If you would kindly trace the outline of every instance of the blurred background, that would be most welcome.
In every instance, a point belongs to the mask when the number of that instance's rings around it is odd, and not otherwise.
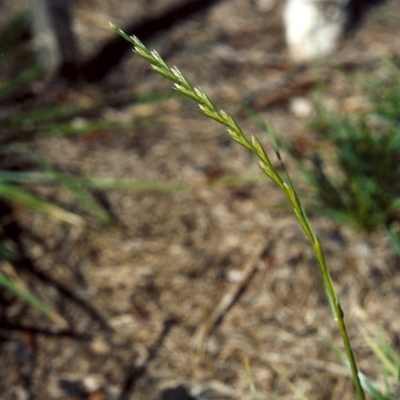
[[[256,134],[269,150],[265,123],[270,123],[279,140],[286,165],[325,248],[328,263],[340,296],[359,365],[383,399],[398,398],[400,280],[399,276],[400,46],[400,3],[393,0],[371,10],[351,34],[342,39],[334,55],[307,65],[292,64],[285,47],[282,17],[283,2],[238,0],[103,0],[43,1],[1,0],[0,11],[0,396],[5,399],[254,399],[243,359],[248,359],[259,398],[294,399],[297,390],[310,399],[354,399],[349,373],[333,349],[342,348],[311,250],[282,193],[263,176],[254,158],[230,140],[223,128],[201,116],[195,105],[174,93],[169,82],[154,73],[109,26],[109,22],[138,37],[151,49],[155,47],[170,66],[177,65],[192,84],[201,86],[218,107],[231,112],[247,135]]]

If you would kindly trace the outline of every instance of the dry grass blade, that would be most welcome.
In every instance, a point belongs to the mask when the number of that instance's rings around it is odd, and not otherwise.
[[[246,288],[259,266],[261,256],[263,249],[260,244],[252,256],[243,269],[243,277],[237,282],[227,291],[214,311],[206,322],[198,329],[194,339],[195,344],[198,349],[202,349],[205,340],[212,331],[223,319],[229,310],[239,298]]]

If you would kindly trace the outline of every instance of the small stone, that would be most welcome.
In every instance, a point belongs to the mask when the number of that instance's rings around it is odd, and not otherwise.
[[[310,118],[314,111],[313,105],[312,104],[310,100],[304,97],[295,97],[291,99],[289,106],[291,113],[295,115],[296,117],[304,119],[309,118]]]

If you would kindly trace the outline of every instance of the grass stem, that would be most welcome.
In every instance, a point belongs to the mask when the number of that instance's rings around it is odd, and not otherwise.
[[[282,161],[276,139],[271,129],[269,129],[269,135],[276,154],[284,172],[284,178],[282,178],[273,166],[265,150],[259,140],[254,136],[249,140],[231,115],[222,110],[218,110],[203,90],[197,87],[193,87],[176,67],[169,67],[155,50],[149,51],[140,40],[133,36],[129,36],[117,27],[111,25],[112,29],[133,45],[135,53],[146,60],[151,64],[151,68],[174,83],[174,89],[198,103],[201,112],[206,116],[225,126],[231,139],[255,154],[259,160],[259,166],[274,183],[284,191],[292,206],[297,219],[309,240],[313,248],[316,257],[333,313],[341,335],[358,397],[361,400],[365,400],[364,392],[360,382],[358,369],[347,332],[342,309],[326,264],[324,253],[319,239],[312,229],[304,209]]]

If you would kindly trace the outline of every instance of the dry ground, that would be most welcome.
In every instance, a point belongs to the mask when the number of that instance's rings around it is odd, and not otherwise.
[[[107,99],[167,90],[171,85],[150,71],[146,63],[131,54],[101,85],[66,88],[55,96],[48,88],[42,95],[67,104],[102,101],[101,115],[108,120],[137,121],[135,128],[76,137],[41,137],[29,145],[40,157],[69,171],[90,176],[128,178],[185,184],[185,190],[159,191],[112,191],[105,195],[120,224],[110,230],[93,221],[81,229],[64,226],[41,215],[21,210],[16,215],[27,233],[24,240],[38,268],[71,291],[80,303],[51,285],[30,277],[31,289],[55,309],[60,318],[51,322],[13,301],[6,314],[38,328],[73,331],[71,336],[6,331],[1,344],[0,387],[1,399],[184,399],[183,388],[172,393],[165,389],[183,386],[197,399],[252,399],[243,361],[248,358],[261,399],[271,399],[275,393],[282,400],[295,398],[285,378],[312,399],[355,399],[350,378],[330,350],[325,339],[342,346],[327,303],[313,255],[283,196],[262,176],[253,157],[228,140],[223,128],[200,116],[194,104],[177,96],[156,104],[131,104],[119,108],[107,106]],[[287,60],[282,37],[279,5],[263,13],[247,0],[227,0],[147,43],[165,55],[171,65],[177,65],[193,83],[200,85],[218,105],[234,114],[246,132],[266,137],[240,107],[247,100],[269,121],[281,140],[306,146],[316,140],[304,120],[293,111],[293,98],[312,99],[315,79],[311,68],[299,70]],[[385,236],[381,232],[369,238],[313,213],[310,220],[324,243],[328,262],[345,311],[349,332],[361,369],[382,385],[379,366],[362,337],[362,332],[381,325],[399,351],[400,267]],[[400,55],[400,3],[390,0],[384,9],[372,12],[356,34],[342,43],[334,61],[347,71],[347,75],[328,65],[323,68],[329,100],[339,109],[357,109],[361,97],[349,78],[356,71],[363,70],[379,74],[382,67],[378,60]],[[85,56],[93,52],[102,40],[112,35],[106,23],[110,20],[119,26],[169,5],[170,1],[85,0],[74,5],[75,26]],[[246,280],[241,294],[217,322],[214,313],[223,298]],[[64,192],[51,187],[46,194],[73,207],[73,202]],[[294,163],[286,161],[295,181],[300,177]],[[306,187],[299,183],[302,196],[310,197]],[[222,178],[236,176],[228,185]]]

